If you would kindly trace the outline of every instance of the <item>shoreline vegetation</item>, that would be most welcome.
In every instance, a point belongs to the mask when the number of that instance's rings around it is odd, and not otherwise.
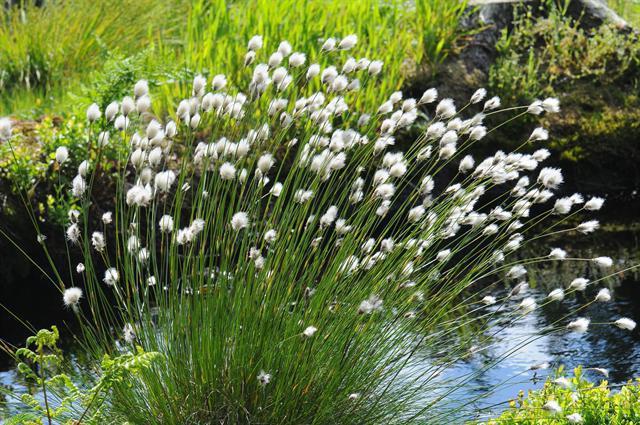
[[[126,1],[116,10],[103,2],[74,1],[3,7],[0,19],[9,24],[0,32],[0,84],[3,90],[0,125],[0,178],[3,201],[2,250],[27,257],[56,295],[54,306],[78,324],[72,336],[82,349],[82,379],[78,381],[64,358],[57,326],[40,330],[21,348],[2,343],[33,390],[23,394],[8,391],[7,419],[13,424],[356,423],[462,423],[479,414],[472,406],[484,396],[463,391],[479,372],[451,377],[445,371],[483,350],[500,350],[492,336],[540,308],[572,299],[572,308],[538,330],[542,334],[585,334],[598,327],[614,334],[637,332],[635,321],[622,312],[597,320],[586,315],[587,309],[613,299],[606,282],[623,273],[637,273],[637,264],[620,263],[598,251],[585,257],[573,252],[573,242],[601,228],[594,214],[610,203],[636,201],[638,176],[626,168],[638,156],[638,121],[633,117],[640,83],[640,53],[637,33],[618,31],[604,24],[588,28],[557,1],[509,9],[509,23],[500,30],[496,21],[478,24],[478,10],[456,0],[417,0],[412,8],[401,2],[269,1]],[[638,384],[632,381],[617,394],[585,381],[580,367],[567,379],[561,367],[546,385],[487,423],[603,423],[614,415],[620,424],[637,419]],[[539,266],[573,263],[586,269],[544,295],[527,291]],[[467,63],[474,71],[436,90],[430,83],[448,77],[487,37],[495,39],[490,63]],[[579,96],[594,87],[602,91],[589,108]],[[592,171],[599,168],[609,179],[599,186]],[[538,336],[532,333],[517,344],[523,348]],[[67,31],[54,30],[61,20],[68,22]],[[550,369],[548,365],[531,365],[530,371]],[[487,395],[501,384],[490,383]],[[596,295],[585,299],[586,287]]]

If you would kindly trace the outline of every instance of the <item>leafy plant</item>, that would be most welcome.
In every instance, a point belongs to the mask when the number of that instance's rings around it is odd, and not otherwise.
[[[487,425],[532,425],[542,423],[553,425],[575,424],[580,423],[592,425],[630,425],[640,422],[640,379],[614,389],[609,386],[605,379],[597,385],[589,381],[585,378],[583,369],[579,367],[573,370],[573,377],[566,377],[562,368],[557,371],[554,378],[548,379],[541,390],[530,391],[526,397],[521,391],[517,400],[512,402],[509,409],[497,418],[486,421]],[[548,401],[555,401],[561,410],[557,411],[549,409]]]
[[[29,393],[21,394],[20,399],[23,404],[22,412],[14,414],[4,423],[14,425],[37,425],[54,423],[76,425],[83,423],[96,425],[106,423],[108,419],[104,415],[104,404],[112,387],[117,384],[137,376],[153,366],[161,357],[160,353],[145,352],[138,346],[134,352],[125,353],[113,358],[105,354],[100,365],[100,372],[95,379],[95,384],[89,388],[80,388],[65,374],[61,372],[62,354],[58,347],[59,333],[56,327],[52,326],[51,330],[41,330],[34,336],[28,338],[25,347],[16,350],[15,355],[18,362],[17,370],[28,381],[35,381],[41,390],[34,395]]]
[[[556,6],[554,2],[546,1],[540,6],[541,10],[536,18],[531,7],[520,8],[515,12],[513,29],[504,29],[497,46],[498,57],[490,72],[490,85],[506,98],[522,101],[545,95],[552,95],[580,80],[587,80],[592,84],[607,84],[626,79],[640,68],[640,45],[637,34],[624,33],[610,26],[603,25],[591,30],[586,30],[580,27],[580,21],[567,17],[562,8]]]

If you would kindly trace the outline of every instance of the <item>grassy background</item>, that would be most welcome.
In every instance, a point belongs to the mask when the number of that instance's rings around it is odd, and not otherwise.
[[[174,83],[179,77],[196,73],[225,73],[233,84],[245,72],[241,62],[250,36],[258,34],[265,36],[265,49],[275,50],[281,40],[288,40],[298,51],[317,52],[324,37],[357,34],[365,40],[353,54],[385,61],[388,84],[379,91],[363,92],[363,101],[379,100],[378,94],[401,87],[405,77],[415,71],[419,62],[438,63],[446,57],[461,34],[456,29],[466,7],[466,1],[450,0],[419,0],[411,4],[398,0],[362,0],[350,2],[331,0],[236,1],[218,0],[123,0],[116,5],[108,1],[71,0],[67,1],[46,1],[43,7],[28,5],[0,10],[0,20],[7,24],[0,27],[0,115],[15,114],[26,118],[48,113],[70,112],[97,96],[116,96],[139,77],[152,75],[161,97],[154,104],[166,105],[186,89]]]

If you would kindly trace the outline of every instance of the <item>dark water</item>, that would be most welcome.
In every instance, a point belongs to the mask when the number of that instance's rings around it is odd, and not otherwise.
[[[579,365],[589,368],[604,368],[609,370],[609,383],[620,384],[634,377],[640,377],[640,327],[631,332],[618,329],[611,325],[591,325],[587,334],[577,334],[563,330],[549,334],[541,331],[558,320],[558,327],[563,327],[576,316],[565,317],[594,298],[599,288],[606,287],[612,291],[612,302],[592,304],[579,315],[591,319],[592,323],[609,322],[621,317],[629,317],[640,323],[640,269],[617,274],[576,295],[569,295],[560,303],[552,303],[536,310],[515,323],[505,322],[498,312],[493,323],[485,333],[492,335],[492,342],[442,374],[443,381],[472,375],[463,389],[451,395],[452,402],[464,405],[465,416],[470,419],[484,419],[506,408],[508,400],[515,398],[520,390],[527,390],[541,387],[545,377],[556,367],[562,365],[569,370]],[[626,226],[624,230],[601,232],[592,237],[583,237],[578,240],[562,239],[554,241],[552,245],[535,246],[532,251],[549,252],[549,246],[565,248],[572,256],[590,258],[600,255],[610,255],[615,261],[615,270],[621,270],[640,263],[640,229],[638,225]],[[19,285],[9,300],[20,317],[29,319],[35,328],[48,326],[54,321],[64,330],[66,321],[73,316],[67,313],[61,314],[60,295],[49,289],[51,285],[46,282],[38,282],[38,289],[35,293],[32,285]],[[540,300],[554,288],[565,287],[574,277],[585,276],[593,279],[600,277],[584,263],[555,262],[551,267],[530,270],[528,278],[531,286],[528,292],[511,300],[505,311],[511,310],[527,295]],[[20,345],[29,332],[8,314],[3,314],[1,321],[0,338]],[[22,392],[28,389],[17,375],[10,358],[4,356],[0,365],[0,386]],[[527,370],[533,365],[549,361],[551,368],[535,372]],[[587,372],[587,377],[596,382],[605,377],[594,372]],[[65,353],[73,359],[73,345],[67,342]],[[510,356],[495,364],[508,351]],[[500,291],[494,291],[492,295],[501,296]],[[16,401],[5,399],[10,406]],[[37,276],[32,276],[37,281],[41,279]]]

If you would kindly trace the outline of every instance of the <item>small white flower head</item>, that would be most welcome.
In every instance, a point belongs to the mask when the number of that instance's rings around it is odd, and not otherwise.
[[[537,306],[535,299],[531,297],[528,297],[523,299],[521,303],[519,304],[519,308],[526,314],[531,312],[535,310]]]
[[[542,101],[541,105],[544,110],[548,113],[558,113],[560,110],[560,103],[558,99],[550,97]]]
[[[316,77],[320,74],[320,65],[316,63],[311,65],[310,65],[307,71],[306,76],[307,79],[312,79]]]
[[[538,149],[532,154],[532,158],[537,161],[540,162],[545,161],[550,155],[550,151],[546,149]]]
[[[213,77],[211,84],[211,86],[214,91],[223,89],[227,84],[227,80],[225,75],[221,74],[218,74]]]
[[[368,73],[373,76],[379,75],[382,70],[383,64],[383,62],[378,60],[371,61],[368,67]]]
[[[271,378],[272,378],[271,374],[264,372],[266,371],[261,370],[257,376],[258,383],[263,387],[267,385],[271,382]]]
[[[106,225],[111,224],[113,220],[113,216],[112,212],[108,211],[103,214],[101,218],[103,223]]]
[[[134,94],[136,98],[139,98],[148,95],[149,91],[148,81],[144,80],[139,80],[134,86]]]
[[[284,40],[279,45],[277,50],[282,56],[286,57],[290,55],[292,51],[292,47],[290,43],[288,41]]]
[[[98,134],[98,144],[103,147],[107,145],[108,145],[109,141],[110,135],[108,131],[103,131]]]
[[[586,318],[577,318],[576,320],[572,321],[567,325],[567,329],[578,333],[583,333],[587,332],[590,322],[590,320]]]
[[[194,78],[193,82],[192,95],[200,98],[201,97],[203,96],[207,85],[207,81],[205,77],[201,75],[196,75]]]
[[[556,214],[560,215],[569,213],[573,205],[573,202],[570,197],[566,197],[556,200],[556,201],[553,208],[553,213]]]
[[[200,114],[196,113],[191,118],[189,124],[192,129],[196,129],[198,127],[201,120],[201,118]]]
[[[103,280],[104,283],[110,286],[113,286],[117,284],[119,280],[119,274],[118,272],[115,268],[111,267],[113,268],[108,268],[105,272]]]
[[[501,106],[501,101],[499,97],[495,96],[485,102],[484,106],[484,110],[487,111],[493,110]]]
[[[256,55],[255,51],[248,51],[245,55],[244,61],[244,65],[247,66],[251,65],[254,62]]]
[[[66,162],[69,157],[69,153],[68,149],[64,146],[61,146],[56,149],[55,156],[56,161],[61,165],[65,162]]]
[[[546,188],[554,189],[564,182],[563,178],[560,168],[544,167],[540,172],[537,181],[541,184]]]
[[[527,109],[527,112],[534,115],[538,115],[542,113],[543,112],[542,101],[538,100],[536,100],[530,104]]]
[[[76,267],[76,272],[79,274],[83,273],[85,271],[85,267],[83,263],[78,263]]]
[[[554,414],[562,413],[562,409],[558,402],[554,400],[549,400],[544,404],[542,408],[547,411]]]
[[[448,98],[441,100],[438,104],[436,108],[436,114],[439,118],[446,119],[452,118],[456,114],[456,110],[455,105],[453,99]]]
[[[289,66],[296,68],[300,67],[304,65],[306,61],[306,57],[304,53],[294,52],[289,58]]]
[[[553,248],[549,254],[549,258],[553,260],[562,260],[566,259],[567,255],[566,251],[560,248]]]
[[[269,57],[268,64],[270,68],[275,68],[279,66],[282,62],[283,58],[283,56],[280,52],[276,51]]]
[[[136,108],[137,112],[141,114],[147,112],[151,107],[151,98],[147,95],[146,95],[139,97],[136,101]]]
[[[279,182],[276,182],[271,189],[270,192],[274,197],[279,197],[281,193],[283,188],[283,184]]]
[[[164,193],[168,192],[171,188],[176,179],[175,173],[171,170],[167,170],[156,174],[154,182],[155,182],[155,186],[159,191]]]
[[[582,418],[581,414],[576,412],[577,413],[573,413],[566,416],[567,421],[571,424],[582,424],[584,421],[583,416]]]
[[[509,270],[506,275],[507,278],[516,279],[518,279],[522,277],[527,274],[527,271],[525,267],[521,265],[513,265]]]
[[[143,264],[144,264],[148,261],[150,257],[150,253],[148,249],[146,248],[142,248],[138,253],[137,257],[139,262]]]
[[[487,132],[487,131],[486,127],[482,125],[477,125],[479,126],[474,126],[469,134],[469,139],[473,141],[477,141],[482,139],[486,136]]]
[[[589,280],[585,278],[576,278],[572,280],[569,286],[569,289],[572,289],[578,291],[584,291],[586,288],[589,282]]]
[[[354,401],[352,400],[356,400],[360,398],[360,394],[358,393],[352,393],[348,395],[348,399]]]
[[[486,89],[482,88],[479,88],[479,89],[475,91],[473,95],[471,96],[470,101],[471,104],[476,104],[480,102],[486,97],[487,93]]]
[[[157,284],[157,280],[155,276],[150,276],[147,280],[147,281],[148,286],[156,286]]]
[[[100,118],[101,114],[101,112],[99,107],[96,103],[92,103],[87,109],[86,113],[87,119],[89,122],[93,122]]]
[[[78,175],[79,175],[84,178],[85,177],[86,177],[89,171],[90,165],[89,161],[85,160],[81,162],[78,167]]]
[[[109,122],[113,121],[120,108],[118,102],[114,101],[115,102],[112,102],[106,107],[105,112],[105,119]]]
[[[223,180],[233,180],[235,177],[236,173],[236,169],[231,163],[227,162],[226,162],[220,166],[219,171],[220,175]]]
[[[488,295],[488,296],[483,297],[483,299],[481,300],[483,304],[488,305],[492,305],[496,303],[497,299],[493,296]]]
[[[438,93],[437,89],[433,88],[430,88],[425,91],[422,95],[418,102],[418,104],[428,104],[432,103],[436,101],[438,97]]]
[[[358,39],[356,35],[354,33],[343,38],[340,42],[338,46],[339,50],[349,50],[353,48],[357,43]]]
[[[411,223],[415,223],[419,221],[424,215],[426,211],[424,207],[420,205],[409,210],[408,217],[408,221]]]
[[[121,105],[121,111],[123,116],[128,117],[129,114],[135,110],[135,103],[133,99],[129,96],[125,96],[122,100]]]
[[[585,203],[584,207],[586,210],[593,211],[601,209],[603,205],[605,200],[603,198],[597,197],[592,197],[590,200]]]
[[[77,244],[79,241],[81,234],[80,229],[77,223],[72,223],[67,229],[65,233],[66,233],[66,238],[73,244]]]
[[[248,50],[252,51],[256,51],[262,48],[263,44],[263,40],[262,36],[258,35],[255,35],[249,40],[248,45]]]
[[[450,249],[446,249],[438,252],[436,256],[436,261],[442,262],[447,260],[450,256],[451,255],[451,251]]]
[[[310,338],[317,332],[317,328],[313,326],[308,326],[303,332],[303,336],[307,338]]]
[[[277,232],[275,229],[271,229],[266,232],[265,233],[264,237],[263,237],[265,242],[269,244],[273,243],[276,240],[277,236]]]
[[[91,239],[92,239],[92,244],[95,250],[99,252],[103,252],[106,246],[104,235],[102,232],[96,232],[93,232]]]
[[[597,257],[592,259],[591,261],[596,265],[602,268],[608,268],[612,266],[613,265],[613,261],[610,257],[602,256],[601,257]]]
[[[134,342],[136,340],[136,336],[135,331],[133,327],[130,323],[128,323],[124,325],[123,330],[123,338],[126,342],[130,344]]]
[[[548,139],[549,135],[547,130],[541,127],[538,127],[533,131],[529,138],[530,141],[544,141]]]
[[[577,231],[584,234],[592,233],[593,232],[599,228],[599,224],[598,220],[589,220],[591,221],[587,221],[580,224],[576,227]]]
[[[474,168],[474,160],[472,156],[470,155],[466,155],[461,161],[459,165],[459,171],[463,173],[466,173]]]
[[[366,300],[362,301],[358,309],[358,314],[370,314],[374,312],[381,311],[383,307],[383,301],[376,295],[372,295]]]
[[[66,307],[76,308],[79,302],[83,295],[81,288],[76,287],[72,287],[66,289],[63,294],[63,302]]]
[[[553,290],[548,294],[548,298],[552,301],[558,301],[558,302],[563,300],[565,296],[564,290],[560,288],[558,288]]]
[[[621,318],[617,320],[613,323],[619,328],[625,330],[632,331],[634,330],[636,326],[636,322],[633,320],[629,318]]]
[[[234,230],[238,231],[245,228],[249,226],[249,220],[248,216],[246,212],[238,212],[233,215],[233,216],[231,220],[231,225]]]
[[[263,175],[267,174],[272,167],[274,165],[275,161],[272,154],[268,153],[264,153],[258,160],[257,163],[257,167]]]
[[[87,189],[87,185],[85,180],[84,179],[81,175],[77,175],[72,181],[72,192],[73,196],[79,198],[83,196]]]
[[[336,40],[332,37],[325,40],[321,47],[321,51],[331,51],[335,50],[336,46]]]
[[[140,242],[138,237],[134,235],[133,235],[128,238],[127,243],[127,249],[131,254],[135,254],[140,248]]]
[[[595,298],[595,301],[600,302],[609,302],[611,299],[611,294],[608,288],[602,288],[597,294]]]

